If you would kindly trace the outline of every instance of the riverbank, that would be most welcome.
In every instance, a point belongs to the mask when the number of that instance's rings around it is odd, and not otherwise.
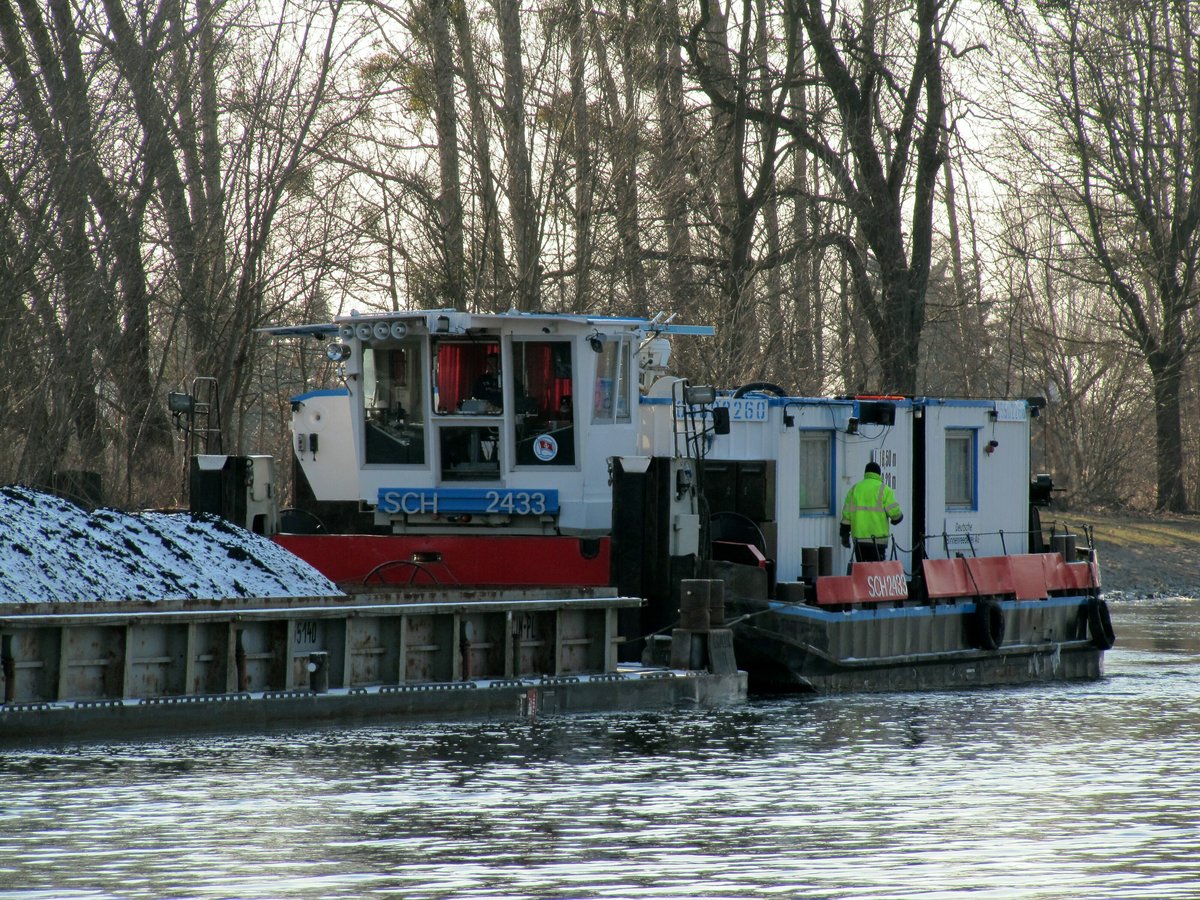
[[[1106,511],[1071,513],[1060,518],[1071,523],[1086,522],[1093,525],[1105,593],[1110,599],[1135,599],[1148,597],[1181,596],[1200,598],[1200,516],[1119,514]]]

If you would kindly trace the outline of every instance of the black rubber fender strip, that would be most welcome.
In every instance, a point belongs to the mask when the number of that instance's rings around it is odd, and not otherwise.
[[[974,633],[974,643],[980,649],[992,651],[998,649],[1003,642],[1005,631],[1005,624],[1003,610],[1000,603],[993,598],[978,598],[972,624]]]
[[[1089,635],[1093,646],[1101,650],[1106,651],[1112,648],[1116,639],[1107,603],[1102,599],[1094,598],[1088,602],[1088,625]]]

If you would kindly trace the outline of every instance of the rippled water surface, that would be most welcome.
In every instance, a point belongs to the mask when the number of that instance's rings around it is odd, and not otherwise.
[[[22,751],[0,756],[0,897],[500,897],[575,898],[918,897],[1200,897],[1200,602],[1170,599],[1113,605],[1120,644],[1106,656],[1107,678],[1095,683],[963,692],[784,699],[719,711],[562,718],[531,723],[447,724]]]

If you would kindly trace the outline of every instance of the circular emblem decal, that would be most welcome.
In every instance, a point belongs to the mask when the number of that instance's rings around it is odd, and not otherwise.
[[[534,455],[542,462],[549,462],[555,459],[558,453],[558,445],[556,439],[548,434],[538,436],[534,439],[533,448]]]

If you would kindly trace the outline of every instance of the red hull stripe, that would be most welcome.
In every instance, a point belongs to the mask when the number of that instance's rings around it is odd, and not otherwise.
[[[416,585],[494,585],[535,587],[604,586],[612,584],[610,569],[610,542],[608,538],[585,541],[572,537],[422,536],[328,535],[305,535],[279,534],[273,539],[335,582],[379,584]]]

